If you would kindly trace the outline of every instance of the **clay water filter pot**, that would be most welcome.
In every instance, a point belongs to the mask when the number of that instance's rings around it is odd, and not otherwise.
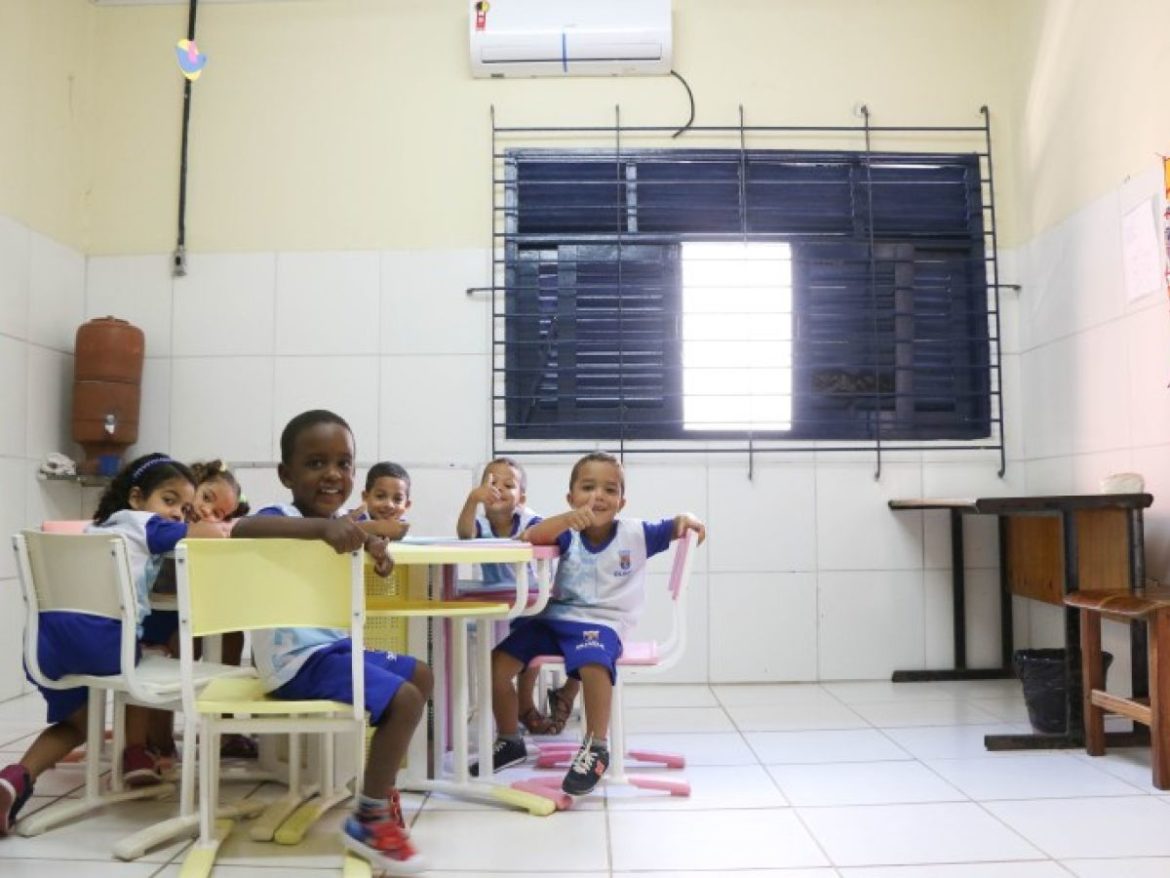
[[[78,473],[109,475],[117,473],[125,448],[137,441],[140,403],[140,391],[144,354],[144,335],[142,330],[121,319],[105,317],[91,320],[79,327],[76,334],[72,421],[72,437],[85,451],[85,459],[78,466]]]

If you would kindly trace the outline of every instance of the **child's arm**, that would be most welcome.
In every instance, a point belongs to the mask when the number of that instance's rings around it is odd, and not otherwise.
[[[477,509],[480,504],[487,504],[498,500],[500,496],[499,490],[495,487],[493,474],[489,473],[486,480],[470,492],[458,518],[456,529],[459,539],[467,540],[476,538],[475,518]]]
[[[556,543],[559,536],[567,530],[583,530],[593,524],[594,518],[592,511],[587,505],[564,513],[546,518],[528,528],[521,534],[520,538],[535,545],[551,545]]]
[[[332,519],[318,518],[302,518],[280,515],[256,515],[239,520],[232,531],[232,538],[269,538],[322,539],[339,553],[358,550],[377,538],[366,533],[357,523],[346,517]]]
[[[240,538],[269,538],[320,539],[326,542],[339,554],[358,550],[364,547],[374,559],[375,571],[382,576],[387,576],[392,569],[393,562],[387,550],[385,540],[364,530],[348,516],[333,519],[311,518],[298,518],[289,516],[259,514],[240,519],[232,529],[230,536]]]
[[[368,519],[357,523],[368,534],[377,536],[389,541],[397,541],[405,538],[410,526],[409,522],[399,519]]]
[[[706,529],[705,524],[694,516],[688,513],[682,513],[674,517],[674,528],[672,539],[678,539],[684,536],[687,531],[695,531],[698,535],[698,544],[702,544],[705,539],[706,533]]]

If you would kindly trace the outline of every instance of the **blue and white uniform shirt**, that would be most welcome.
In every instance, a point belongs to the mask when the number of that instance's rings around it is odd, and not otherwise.
[[[178,542],[186,537],[188,528],[187,523],[173,521],[150,512],[127,509],[116,512],[101,523],[88,525],[85,533],[118,534],[125,542],[135,590],[137,605],[138,637],[142,636],[142,621],[150,612],[149,596],[164,562],[164,554],[173,551]]]
[[[560,557],[550,601],[541,615],[551,619],[602,624],[614,629],[622,639],[626,638],[638,620],[645,601],[644,577],[647,559],[669,548],[674,530],[673,518],[651,523],[635,519],[617,519],[610,540],[596,547],[579,533],[568,529],[557,538]]]
[[[274,691],[290,681],[314,652],[348,636],[349,632],[343,629],[282,627],[271,629],[260,629],[252,631],[252,643],[254,663],[266,691]],[[277,504],[264,507],[254,514],[272,516],[303,517],[300,511],[292,504]]]
[[[480,515],[475,518],[475,539],[494,538],[504,539],[509,538],[515,539],[529,527],[543,520],[541,516],[525,505],[513,514],[510,533],[506,535],[498,535],[493,532],[492,527],[486,516]],[[480,564],[482,586],[495,588],[505,586],[514,586],[516,580],[514,564]],[[534,574],[530,564],[529,571],[529,579],[530,585],[534,580]]]

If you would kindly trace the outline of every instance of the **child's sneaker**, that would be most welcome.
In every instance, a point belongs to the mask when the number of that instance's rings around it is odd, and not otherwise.
[[[18,764],[11,764],[0,770],[0,837],[6,836],[15,822],[18,812],[32,794],[33,784],[26,769]]]
[[[406,833],[391,815],[390,808],[373,811],[368,817],[354,813],[348,817],[343,829],[343,842],[345,847],[389,875],[413,875],[425,870],[426,863],[410,842]]]
[[[130,745],[123,750],[122,771],[122,780],[129,788],[136,788],[154,785],[162,782],[162,778],[159,768],[157,757],[146,747],[142,745]]]
[[[247,759],[258,759],[258,746],[256,741],[253,737],[242,734],[226,734],[221,737],[220,755],[224,758]]]
[[[605,744],[595,743],[591,736],[586,739],[573,759],[562,783],[562,790],[569,795],[578,796],[585,795],[593,790],[607,769],[610,761],[609,751]]]
[[[522,740],[510,740],[498,737],[494,743],[492,752],[493,774],[506,768],[523,763],[527,757],[526,747]],[[470,766],[469,771],[472,776],[479,776],[479,762],[477,761]]]

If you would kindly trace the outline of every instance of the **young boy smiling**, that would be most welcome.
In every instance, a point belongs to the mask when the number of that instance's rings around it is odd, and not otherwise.
[[[521,623],[493,652],[493,709],[499,734],[492,753],[493,771],[524,761],[527,752],[517,727],[517,694],[512,682],[534,657],[553,653],[563,656],[567,675],[580,680],[584,693],[587,734],[561,785],[571,795],[584,795],[594,788],[610,763],[607,738],[617,659],[622,655],[622,641],[636,623],[644,602],[644,572],[648,558],[667,549],[671,542],[691,530],[698,532],[700,543],[706,536],[705,524],[686,512],[654,523],[616,517],[626,503],[623,467],[613,455],[597,452],[582,457],[572,469],[567,500],[570,510],[535,523],[524,534],[534,544],[557,544],[561,554],[551,598],[544,612]]]
[[[413,657],[367,651],[365,657],[365,706],[375,729],[355,813],[347,820],[342,833],[345,846],[393,875],[417,873],[425,867],[408,838],[395,784],[397,772],[433,687],[431,670]],[[373,556],[378,573],[388,574],[392,566],[385,541],[340,511],[353,490],[354,440],[348,424],[332,411],[312,410],[294,417],[282,432],[279,478],[292,495],[292,504],[266,506],[255,515],[237,522],[232,537],[322,539],[339,553],[365,548]],[[273,697],[291,699],[328,699],[352,704],[351,656],[352,644],[343,631],[330,629],[284,628],[254,632],[253,645],[257,670]]]

